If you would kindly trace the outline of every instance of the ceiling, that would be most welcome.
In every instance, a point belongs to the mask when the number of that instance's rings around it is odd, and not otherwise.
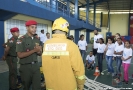
[[[106,12],[110,11],[111,12],[115,12],[113,13],[118,12],[124,13],[127,12],[125,13],[132,12],[133,12],[133,0],[89,0],[89,3],[92,3],[88,6],[90,6],[90,11],[93,11],[94,9],[94,3],[96,3],[96,11],[101,13],[102,12]],[[86,8],[87,0],[78,0],[79,7],[80,6],[85,6],[83,7],[82,8],[81,10],[85,10]],[[70,0],[71,4],[71,7],[74,7],[75,0]]]

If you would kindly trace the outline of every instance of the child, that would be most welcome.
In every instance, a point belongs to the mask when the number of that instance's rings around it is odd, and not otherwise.
[[[84,61],[86,52],[87,50],[87,43],[84,39],[84,35],[80,35],[80,41],[79,39],[78,44],[80,51],[83,61]]]
[[[121,38],[121,35],[118,33],[116,33],[115,36],[115,46],[118,46],[119,45],[117,41],[118,38]],[[113,60],[117,59],[116,58],[115,53],[113,56]],[[124,48],[124,42],[122,40],[122,44]]]
[[[114,76],[114,70],[112,65],[113,61],[113,56],[115,48],[115,44],[113,43],[113,39],[112,38],[108,38],[108,42],[105,50],[106,54],[106,58],[108,71],[107,75],[109,75],[111,72],[112,76]]]
[[[115,42],[116,40],[115,44],[116,46],[119,45],[117,41],[118,38],[121,38],[121,35],[118,33],[116,33],[115,38]],[[122,44],[124,47],[124,42],[122,40]]]
[[[128,72],[131,61],[132,55],[132,50],[130,46],[130,41],[126,41],[125,43],[125,47],[123,51],[123,55],[121,59],[122,59],[122,62],[124,74],[124,78],[123,83],[124,81],[127,85],[128,83]]]
[[[104,75],[104,73],[102,71],[102,63],[104,55],[104,53],[106,46],[104,43],[104,42],[103,38],[100,38],[99,41],[97,53],[98,66],[101,74]]]
[[[87,69],[93,68],[92,69],[93,71],[94,68],[95,58],[92,51],[91,50],[88,56],[87,54],[86,61]]]
[[[122,62],[121,58],[123,53],[124,47],[122,44],[122,39],[121,38],[117,38],[117,42],[118,44],[119,45],[115,46],[115,50],[114,53],[116,58],[116,62],[117,66],[116,64],[117,68],[116,75],[119,77],[121,74],[121,69],[120,71]]]

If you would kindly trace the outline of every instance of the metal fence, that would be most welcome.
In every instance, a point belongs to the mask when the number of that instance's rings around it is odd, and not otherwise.
[[[70,6],[66,6],[68,5],[64,3],[56,0],[50,0],[52,1],[48,0],[29,0],[35,2],[41,5],[46,9],[51,10],[49,11],[55,12],[64,16],[70,17],[73,18],[75,17],[75,8]],[[94,24],[93,21],[94,20],[89,19],[88,22],[92,25],[95,25],[97,28],[100,28],[100,24],[96,23]],[[85,21],[87,24],[86,20],[86,16],[80,15],[79,16],[79,20]],[[26,3],[26,0],[22,0],[20,1],[25,1]]]
[[[73,7],[69,7],[65,4],[56,0],[52,0],[51,2],[48,0],[33,0],[36,2],[44,6],[44,8],[45,8],[53,12],[54,12],[64,15],[62,16],[66,16],[74,18],[74,12],[75,12]]]

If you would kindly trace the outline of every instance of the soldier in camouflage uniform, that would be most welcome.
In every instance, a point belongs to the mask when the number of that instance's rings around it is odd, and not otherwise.
[[[15,28],[10,29],[11,34],[12,32],[13,37],[9,39],[9,41],[7,43],[7,47],[5,48],[5,52],[3,58],[4,61],[5,59],[7,63],[9,68],[9,85],[10,89],[8,90],[18,90],[17,87],[17,62],[18,62],[16,50],[16,44],[19,34],[19,29],[17,27],[13,27]]]
[[[40,40],[36,37],[34,36],[35,32],[36,34],[37,22],[33,20],[30,20],[25,23],[27,30],[27,34],[26,34],[20,38],[18,39],[16,49],[18,56],[20,59],[20,70],[19,68],[21,79],[22,79],[23,89],[24,90],[30,90],[30,87],[32,83],[32,90],[41,90],[41,81],[40,68],[38,64],[37,57],[39,55],[41,55],[42,51],[42,47],[40,45]]]

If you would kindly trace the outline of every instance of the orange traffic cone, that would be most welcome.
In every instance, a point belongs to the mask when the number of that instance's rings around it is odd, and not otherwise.
[[[95,71],[94,76],[99,76],[100,74],[98,67],[96,67]]]

